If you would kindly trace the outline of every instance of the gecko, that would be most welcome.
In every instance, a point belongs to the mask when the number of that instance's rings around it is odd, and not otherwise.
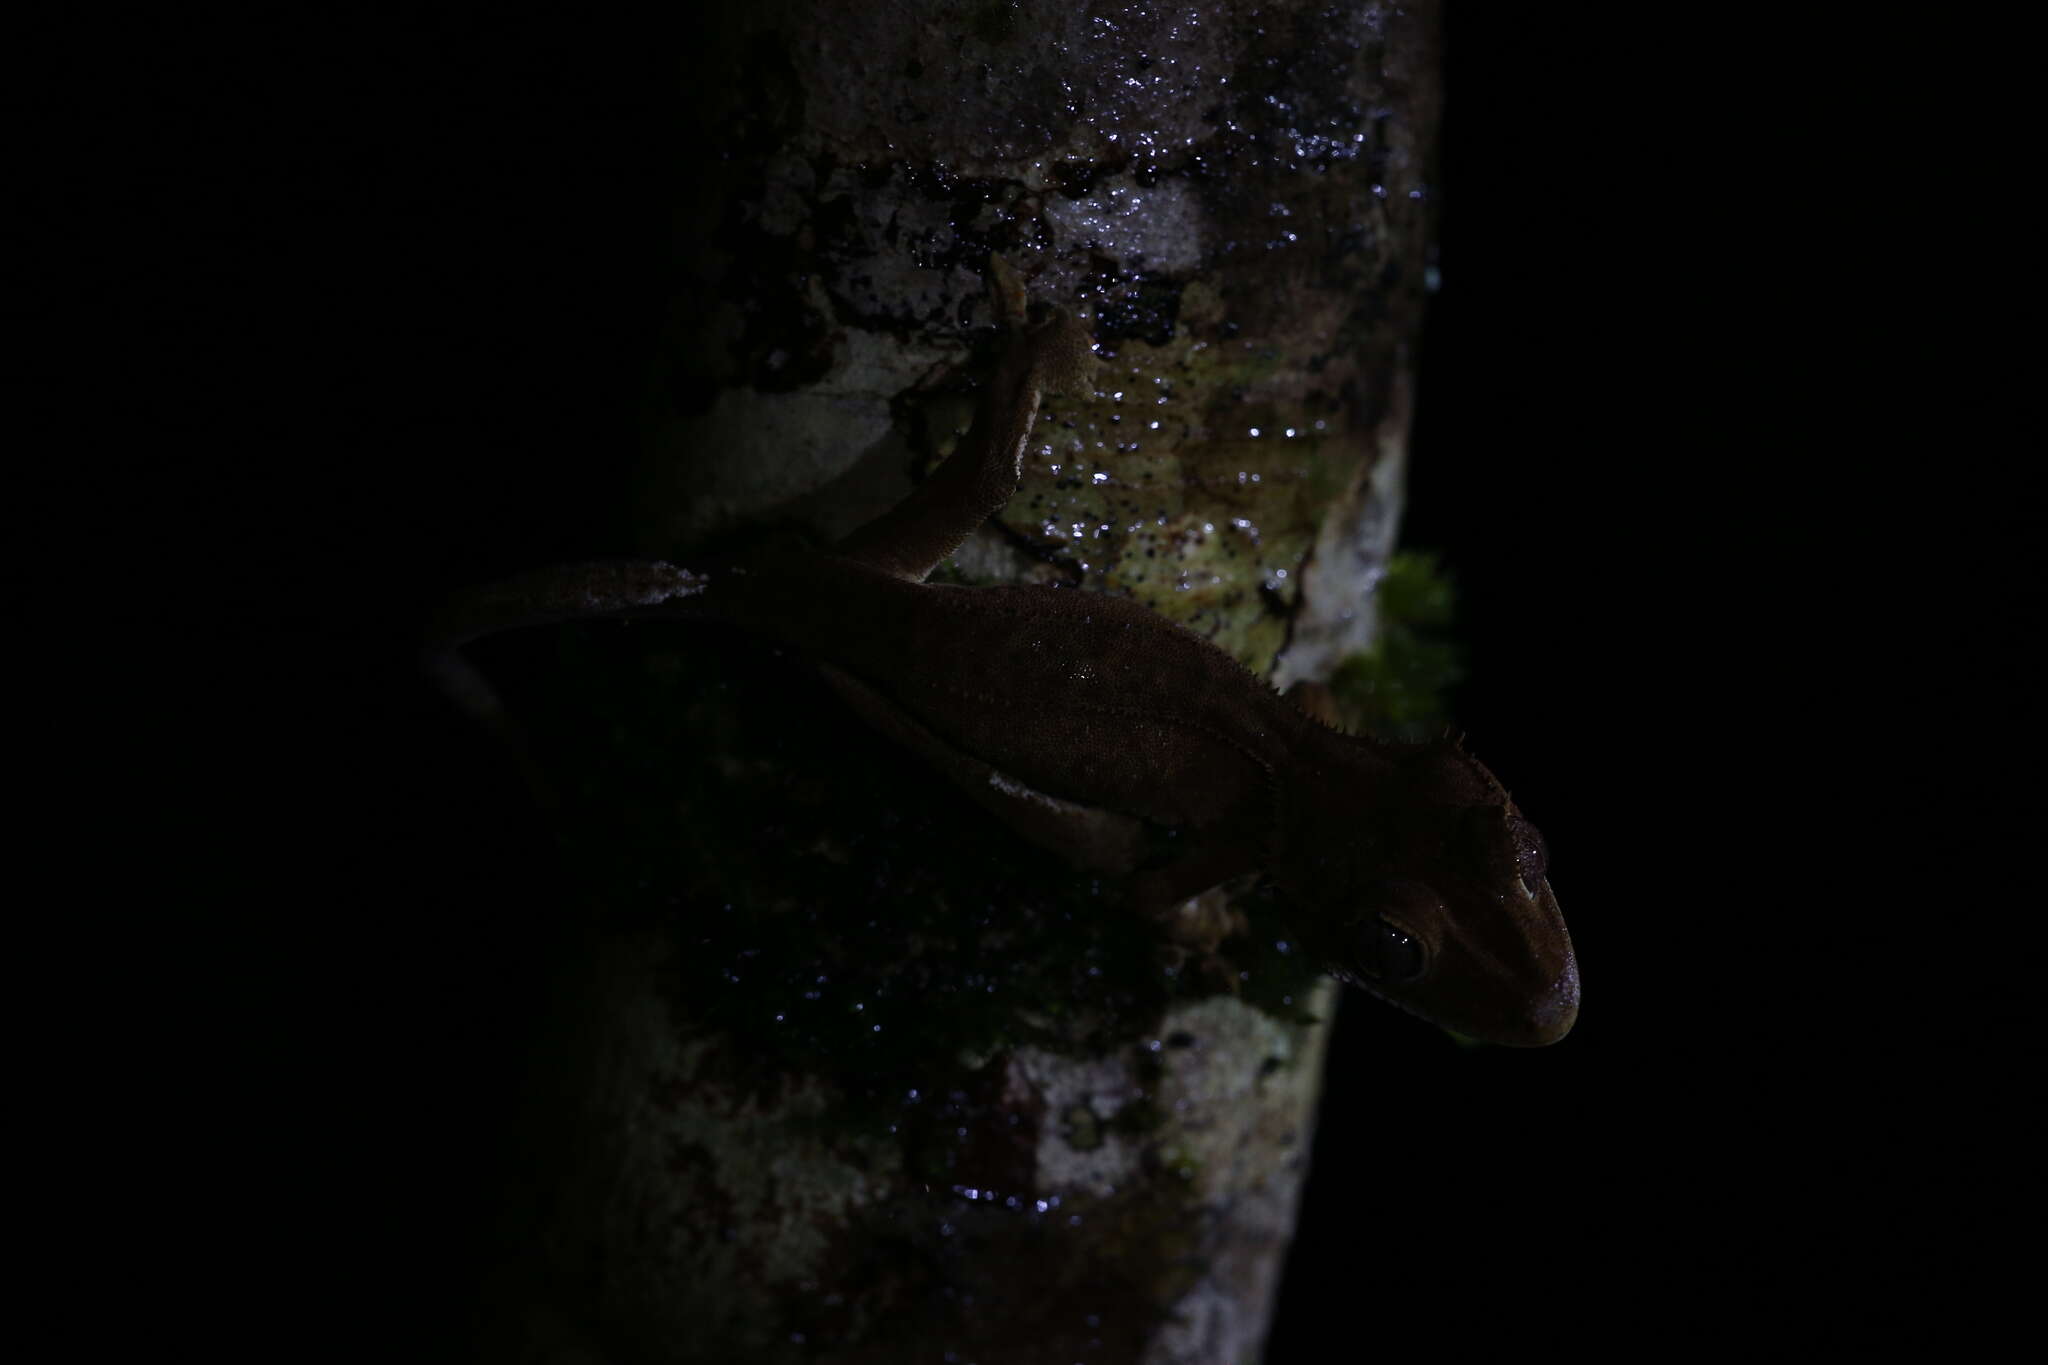
[[[452,598],[430,629],[430,654],[446,683],[487,711],[488,688],[460,663],[460,645],[495,630],[575,619],[708,620],[732,623],[810,658],[855,714],[911,751],[1019,834],[1079,868],[1124,879],[1133,908],[1163,921],[1196,895],[1250,873],[1273,882],[1287,934],[1336,978],[1460,1035],[1511,1047],[1553,1044],[1572,1028],[1580,1002],[1577,960],[1548,877],[1546,844],[1497,779],[1455,739],[1403,744],[1345,732],[1278,691],[1216,645],[1130,599],[1051,586],[964,586],[926,581],[1018,488],[1024,450],[1045,392],[1072,392],[1090,382],[1095,350],[1083,323],[1063,309],[1010,302],[1008,339],[958,447],[899,503],[828,549],[778,547],[706,573],[655,561],[570,565],[534,572]],[[1159,829],[1173,830],[1174,853],[1159,858]]]

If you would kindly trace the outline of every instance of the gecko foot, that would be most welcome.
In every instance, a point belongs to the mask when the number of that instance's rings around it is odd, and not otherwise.
[[[1245,915],[1231,907],[1227,893],[1220,887],[1214,887],[1197,896],[1172,904],[1150,915],[1163,929],[1166,937],[1160,948],[1161,963],[1177,974],[1191,964],[1196,972],[1234,995],[1239,991],[1239,974],[1236,965],[1217,950],[1224,940],[1250,932]]]

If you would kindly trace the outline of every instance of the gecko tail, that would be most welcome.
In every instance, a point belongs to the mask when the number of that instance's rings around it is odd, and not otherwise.
[[[704,598],[710,577],[660,561],[608,561],[552,566],[452,594],[434,615],[427,629],[429,650],[456,650],[471,641],[507,630],[588,619],[706,619],[715,613]]]
[[[501,744],[535,804],[546,812],[559,809],[561,803],[535,757],[524,730],[489,680],[462,652],[466,644],[505,631],[582,620],[716,620],[721,615],[706,593],[711,577],[659,561],[606,561],[548,567],[451,594],[429,618],[417,654],[421,670],[433,686],[459,711]]]
[[[536,756],[525,730],[483,673],[456,649],[423,652],[420,660],[423,672],[446,699],[471,722],[494,739],[512,767],[535,807],[549,815],[560,810],[562,802]]]

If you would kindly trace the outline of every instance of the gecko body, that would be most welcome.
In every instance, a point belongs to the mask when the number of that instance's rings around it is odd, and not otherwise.
[[[1344,733],[1313,718],[1216,646],[1130,600],[1052,587],[961,587],[924,581],[1016,490],[1022,453],[1043,393],[1086,382],[1091,347],[1079,322],[1059,311],[1016,330],[959,447],[908,498],[828,551],[778,551],[705,577],[660,564],[571,567],[469,602],[449,643],[509,625],[600,615],[727,620],[812,657],[855,712],[917,754],[1019,833],[1082,866],[1125,877],[1137,907],[1154,914],[1242,873],[1264,872],[1281,890],[1289,934],[1340,978],[1458,1033],[1506,1045],[1545,1045],[1565,1035],[1576,1017],[1580,984],[1570,938],[1549,886],[1545,845],[1491,773],[1452,741],[1399,745]],[[1147,831],[1175,830],[1177,854],[1160,861]]]

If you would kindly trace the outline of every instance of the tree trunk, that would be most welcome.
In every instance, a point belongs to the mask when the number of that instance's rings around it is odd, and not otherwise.
[[[1304,1176],[1333,986],[1261,925],[1257,892],[1236,888],[1252,932],[1223,946],[1231,974],[1172,958],[1103,886],[1022,845],[860,724],[797,662],[718,629],[563,630],[544,678],[511,699],[563,794],[599,908],[535,1089],[537,1119],[491,1331],[499,1359],[719,1361],[1241,1362],[1258,1357]],[[642,548],[686,565],[707,546],[777,530],[833,539],[890,505],[951,448],[999,335],[986,279],[995,255],[1039,298],[1088,318],[1104,358],[1098,392],[1047,401],[1016,498],[942,573],[965,582],[1053,581],[1139,599],[1283,683],[1319,677],[1371,639],[1370,591],[1392,544],[1431,219],[1427,178],[1440,98],[1436,9],[1228,3],[1201,8],[911,3],[832,7],[758,0],[715,10],[683,66],[702,153],[684,167],[671,327],[650,392]]]

